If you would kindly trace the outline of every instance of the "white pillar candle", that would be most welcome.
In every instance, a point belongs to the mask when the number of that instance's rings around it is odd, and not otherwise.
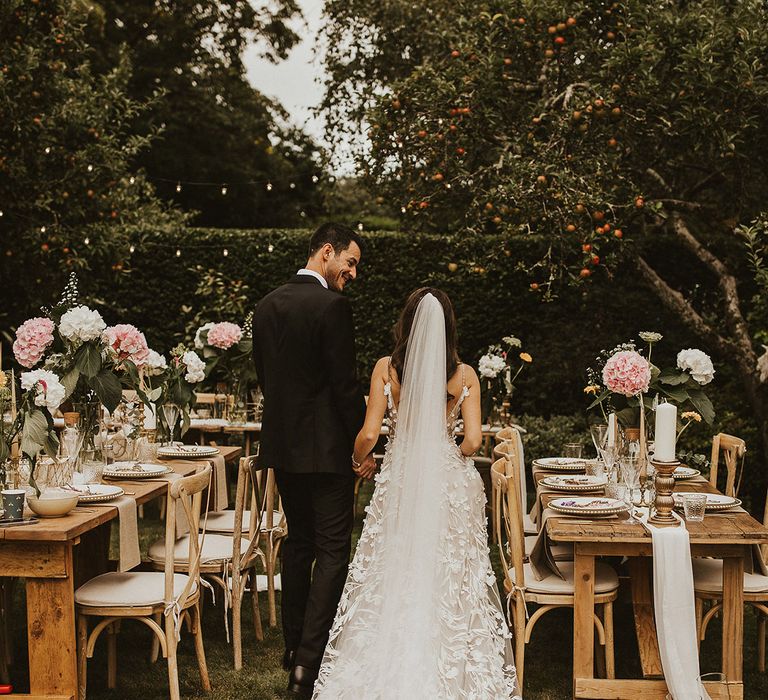
[[[607,447],[611,448],[616,446],[616,435],[617,419],[615,413],[610,413],[608,417]]]
[[[676,456],[677,410],[676,406],[670,403],[665,402],[658,404],[656,411],[655,424],[655,459],[664,462],[671,462],[675,460]]]

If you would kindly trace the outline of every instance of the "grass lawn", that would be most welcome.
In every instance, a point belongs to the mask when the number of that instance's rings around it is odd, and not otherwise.
[[[261,605],[265,634],[264,642],[256,642],[250,619],[250,611],[245,608],[243,637],[244,667],[239,673],[233,670],[231,646],[226,641],[220,595],[217,595],[217,608],[206,601],[204,623],[204,639],[213,692],[210,696],[201,691],[191,636],[184,634],[179,649],[179,672],[182,697],[200,698],[267,700],[290,697],[284,691],[287,677],[280,667],[283,648],[279,628],[268,629],[266,615],[266,594],[262,594]],[[149,662],[151,634],[142,623],[126,621],[123,625],[118,644],[118,688],[109,691],[106,686],[106,648],[101,639],[88,666],[88,697],[94,700],[129,698],[144,700],[160,700],[168,697],[166,666],[163,659],[153,666]],[[568,608],[550,612],[537,624],[531,643],[527,646],[524,697],[528,700],[563,700],[570,697],[571,687],[572,613]],[[615,609],[616,649],[616,668],[618,677],[639,677],[639,664],[628,590],[625,585]],[[758,674],[756,659],[756,618],[750,607],[745,614],[745,696],[748,700],[768,697],[768,674]],[[714,621],[702,649],[702,669],[716,672],[720,667],[719,621]],[[25,659],[26,652],[23,607],[17,605],[13,621],[18,658]],[[162,524],[152,512],[142,523],[142,550],[162,532]],[[24,664],[18,664],[13,670],[13,683],[20,692],[29,686]],[[361,496],[361,504],[370,496],[370,486]],[[358,517],[354,536],[359,535],[362,518]],[[23,593],[19,592],[19,602],[23,604]]]

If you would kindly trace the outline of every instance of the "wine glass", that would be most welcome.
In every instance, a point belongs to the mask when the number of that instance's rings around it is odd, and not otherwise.
[[[640,487],[640,461],[638,457],[634,456],[626,456],[620,462],[620,469],[622,478],[627,488],[627,499],[630,506],[636,499],[636,493]]]
[[[604,424],[594,424],[590,426],[590,434],[598,456],[600,455],[601,448],[605,448],[607,443],[608,431],[608,425]]]
[[[600,455],[605,465],[606,476],[609,482],[614,481],[615,479],[614,471],[618,457],[618,448],[614,445],[605,445],[604,447],[600,447],[599,450]]]
[[[162,405],[163,413],[168,430],[168,442],[167,444],[170,448],[173,444],[173,440],[176,424],[178,421],[180,414],[180,409],[178,405],[174,403],[166,403]]]

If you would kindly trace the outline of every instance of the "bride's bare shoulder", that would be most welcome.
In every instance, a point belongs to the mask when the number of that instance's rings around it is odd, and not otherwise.
[[[448,383],[449,388],[461,388],[462,384],[471,388],[473,386],[477,386],[479,382],[477,375],[474,369],[471,365],[463,363],[459,363],[456,370],[450,379]]]
[[[382,378],[386,382],[389,371],[390,365],[390,356],[386,356],[379,359],[376,363],[372,372],[372,377],[378,377]]]

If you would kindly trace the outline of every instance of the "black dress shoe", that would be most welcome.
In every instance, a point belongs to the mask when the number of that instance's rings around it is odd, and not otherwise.
[[[292,649],[286,649],[282,661],[282,667],[285,672],[290,672],[294,665],[295,659],[296,651]]]
[[[300,698],[311,699],[313,692],[314,683],[317,678],[317,671],[303,666],[294,666],[289,677],[288,691]]]

